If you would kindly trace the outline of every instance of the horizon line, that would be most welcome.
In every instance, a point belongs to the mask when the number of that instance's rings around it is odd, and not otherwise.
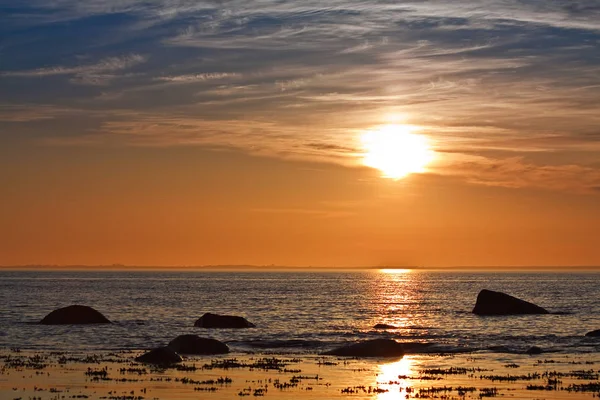
[[[391,265],[369,266],[291,266],[270,264],[270,265],[223,264],[193,265],[158,265],[96,264],[25,264],[21,265],[0,265],[0,270],[75,270],[79,269],[88,270],[209,270],[213,271],[220,270],[269,270],[273,271],[290,270],[371,270],[443,270],[447,271],[458,270],[521,270],[525,271],[530,270],[540,271],[577,270],[600,271],[600,265],[568,265],[564,266],[536,265],[525,265],[519,266],[515,265],[481,266],[395,266]]]

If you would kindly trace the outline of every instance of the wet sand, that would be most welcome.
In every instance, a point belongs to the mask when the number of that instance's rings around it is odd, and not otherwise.
[[[132,361],[142,351],[108,352],[89,354],[41,352],[29,352],[13,349],[0,351],[0,399],[126,399],[130,400],[153,399],[227,399],[243,397],[268,397],[276,399],[398,399],[416,398],[447,399],[478,399],[492,397],[519,399],[590,399],[600,396],[600,378],[598,374],[599,354],[569,356],[561,354],[546,354],[535,356],[486,353],[450,355],[408,355],[400,359],[349,359],[330,356],[261,354],[232,354],[225,356],[184,356],[184,362],[174,367],[160,368]]]

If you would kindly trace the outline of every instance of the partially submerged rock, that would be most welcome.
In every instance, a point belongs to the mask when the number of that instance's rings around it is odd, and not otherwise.
[[[373,329],[383,330],[392,329],[397,329],[397,327],[392,325],[379,323],[374,326]]]
[[[548,314],[549,312],[543,308],[534,304],[517,298],[504,293],[483,289],[478,295],[476,303],[472,313],[479,315],[508,315],[531,314]]]
[[[229,353],[229,349],[227,345],[215,339],[207,338],[202,338],[197,335],[188,334],[186,335],[181,335],[172,340],[167,346],[177,353],[184,354],[207,355],[224,354]]]
[[[162,347],[151,350],[135,359],[137,362],[150,364],[163,365],[168,365],[178,363],[182,361],[182,357],[169,347]]]
[[[357,357],[402,357],[405,352],[402,344],[390,339],[375,339],[340,347],[324,353],[326,355]]]
[[[198,327],[207,328],[249,328],[256,326],[245,319],[245,318],[238,316],[221,315],[209,313],[206,313],[195,322],[194,326]]]
[[[41,320],[39,324],[51,325],[74,324],[94,324],[111,323],[106,317],[96,310],[90,307],[81,305],[73,305],[55,310],[50,313]]]
[[[526,354],[532,355],[536,355],[544,353],[543,352],[543,351],[540,347],[536,346],[533,346],[528,349],[527,348]]]
[[[587,337],[600,337],[600,329],[596,330],[594,330],[589,332],[584,335]]]

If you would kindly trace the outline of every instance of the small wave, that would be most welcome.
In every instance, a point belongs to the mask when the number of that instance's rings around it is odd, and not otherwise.
[[[432,330],[439,329],[434,327],[420,326],[408,326],[410,327],[405,327],[401,329],[419,330]]]
[[[408,355],[435,354],[453,354],[470,353],[478,350],[479,349],[463,346],[456,346],[424,342],[419,342],[401,341],[404,353]],[[343,343],[329,344],[332,349],[337,347],[346,346],[357,342],[341,342]]]
[[[517,347],[498,345],[500,346],[490,346],[486,350],[494,353],[513,354],[526,354],[527,350],[530,346],[521,347]],[[561,349],[545,347],[543,349],[543,354],[550,353],[554,353],[561,352]]]
[[[423,326],[395,326],[391,325],[389,326],[393,326],[393,327],[382,329],[376,329],[372,327],[371,330],[384,331],[388,331],[409,330],[432,330],[439,329],[439,328]]]
[[[499,353],[516,354],[524,352],[512,347],[510,347],[502,345],[497,345],[495,346],[491,346],[487,347],[487,350],[494,353]]]
[[[143,320],[123,320],[121,321],[112,321],[113,325],[118,326],[125,327],[137,325],[138,326],[143,325],[147,325],[147,321]]]
[[[236,343],[247,346],[255,348],[265,349],[278,348],[301,348],[305,349],[310,348],[316,348],[323,347],[324,343],[320,341],[316,340],[307,340],[292,339],[288,340],[260,340],[240,341]]]
[[[475,352],[479,350],[478,348],[469,347],[465,346],[461,346],[441,345],[433,344],[432,346],[423,351],[419,353],[413,353],[416,354],[458,354],[471,353]]]

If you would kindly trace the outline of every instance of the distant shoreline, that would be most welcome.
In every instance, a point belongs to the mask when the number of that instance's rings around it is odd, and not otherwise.
[[[0,271],[174,271],[221,272],[287,272],[317,272],[321,271],[330,272],[341,272],[386,270],[391,271],[396,270],[409,272],[410,271],[462,272],[480,272],[484,273],[507,272],[600,272],[600,266],[484,266],[480,267],[474,266],[441,267],[429,266],[411,266],[367,266],[345,267],[303,266],[277,266],[273,265],[265,266],[243,265],[215,265],[193,266],[138,266],[116,264],[112,265],[32,265],[0,266]]]

